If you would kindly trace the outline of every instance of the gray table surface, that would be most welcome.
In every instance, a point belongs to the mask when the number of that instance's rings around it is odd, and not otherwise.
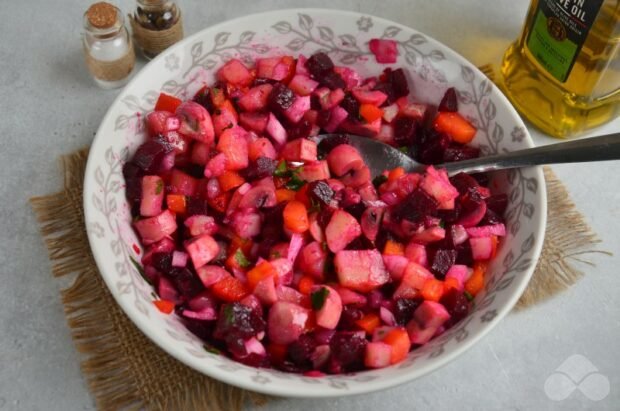
[[[61,284],[51,278],[49,261],[27,198],[59,190],[61,182],[57,164],[58,156],[89,144],[106,110],[118,91],[102,91],[93,85],[84,68],[79,40],[82,14],[88,3],[84,1],[27,1],[3,0],[0,9],[0,176],[0,281],[0,410],[62,410],[95,409],[79,367],[79,359],[66,326],[58,292]],[[384,392],[333,400],[281,400],[270,403],[264,410],[303,410],[482,409],[620,409],[620,356],[618,352],[620,333],[620,275],[617,257],[593,256],[596,267],[582,266],[587,275],[571,289],[546,302],[519,313],[512,313],[475,347],[450,364],[424,378]],[[447,44],[477,64],[498,60],[506,46],[518,35],[528,2],[481,0],[464,1],[444,0],[424,1],[316,0],[311,6],[355,10],[384,17],[416,28]],[[620,162],[557,166],[553,168],[566,184],[580,210],[603,241],[599,248],[619,253],[620,236]],[[239,15],[279,8],[302,7],[310,3],[300,0],[243,0],[203,2],[184,0],[186,33]],[[554,401],[545,394],[545,382],[567,358],[578,355],[576,369],[585,369],[585,357],[600,371],[599,388],[610,382],[610,393],[598,402],[590,399],[594,394],[581,385],[564,401]],[[557,142],[532,130],[537,145]],[[605,132],[620,131],[620,119],[596,131]],[[119,4],[128,11],[132,2],[124,0]]]

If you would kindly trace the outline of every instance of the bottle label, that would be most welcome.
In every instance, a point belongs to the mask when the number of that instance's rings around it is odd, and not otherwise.
[[[529,50],[539,63],[554,77],[561,82],[565,82],[570,72],[592,26],[602,4],[604,0],[540,0],[535,14],[533,26],[532,26],[526,43]]]

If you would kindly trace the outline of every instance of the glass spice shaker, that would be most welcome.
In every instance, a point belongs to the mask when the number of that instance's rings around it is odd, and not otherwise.
[[[137,0],[137,6],[133,16],[130,16],[132,29],[135,43],[139,47],[146,58],[151,59],[173,44],[177,42],[183,38],[183,29],[180,9],[177,1],[165,0]]]
[[[101,2],[91,5],[84,15],[84,22],[83,45],[86,64],[97,85],[105,89],[111,89],[121,87],[127,83],[135,65],[135,54],[131,39],[125,26],[123,16],[119,9],[113,5],[105,2]]]

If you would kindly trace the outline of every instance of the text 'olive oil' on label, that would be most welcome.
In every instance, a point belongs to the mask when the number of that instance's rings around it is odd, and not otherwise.
[[[534,19],[534,22],[527,41],[527,47],[539,63],[554,77],[562,83],[566,80],[601,7],[603,0],[540,0]]]

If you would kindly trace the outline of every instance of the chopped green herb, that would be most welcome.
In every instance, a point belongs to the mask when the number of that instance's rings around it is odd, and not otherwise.
[[[464,295],[469,302],[470,300],[470,302],[474,300],[474,298],[468,291],[464,291]]]
[[[221,110],[218,108],[217,107],[214,111],[214,114],[217,115],[221,115]]]
[[[290,179],[286,184],[285,186],[286,188],[291,190],[296,191],[300,190],[306,183],[306,181],[300,179],[294,172]]]
[[[310,198],[311,207],[310,208],[308,211],[309,213],[316,212],[320,212],[321,210],[321,206],[320,202],[314,199],[315,198]]]
[[[282,160],[278,165],[276,169],[273,174],[274,176],[279,177],[285,177],[288,175],[288,171],[286,161]]]
[[[150,279],[146,276],[143,268],[132,256],[129,257],[132,264],[140,275],[148,284],[153,285]]]
[[[272,254],[275,259],[281,258],[281,253],[278,251],[274,251],[273,254]]]
[[[408,154],[409,152],[409,148],[405,146],[401,146],[400,148],[399,146],[399,151],[400,151],[405,154]]]
[[[325,303],[326,299],[328,296],[330,291],[326,288],[325,287],[321,287],[320,289],[312,293],[311,294],[311,304],[313,309],[316,310],[320,310],[323,306]]]
[[[209,344],[204,344],[203,347],[207,352],[218,355],[221,355],[221,351],[218,349],[214,347]]]
[[[445,228],[445,222],[444,220],[440,220],[439,225],[439,227],[444,228]]]
[[[388,180],[387,176],[380,174],[373,179],[373,185],[377,188],[381,185]]]
[[[240,267],[244,268],[248,268],[251,264],[249,260],[246,257],[241,249],[237,249],[234,255],[235,260]]]
[[[157,195],[161,194],[164,188],[164,184],[163,180],[158,180],[157,183],[155,193]]]
[[[225,127],[222,129],[225,130],[233,128],[233,124],[231,123],[230,123]]]
[[[223,306],[222,312],[226,325],[232,325],[234,321],[234,312],[232,304],[227,304]]]
[[[222,91],[218,88],[212,88],[211,90],[211,94],[214,96],[216,96]]]

